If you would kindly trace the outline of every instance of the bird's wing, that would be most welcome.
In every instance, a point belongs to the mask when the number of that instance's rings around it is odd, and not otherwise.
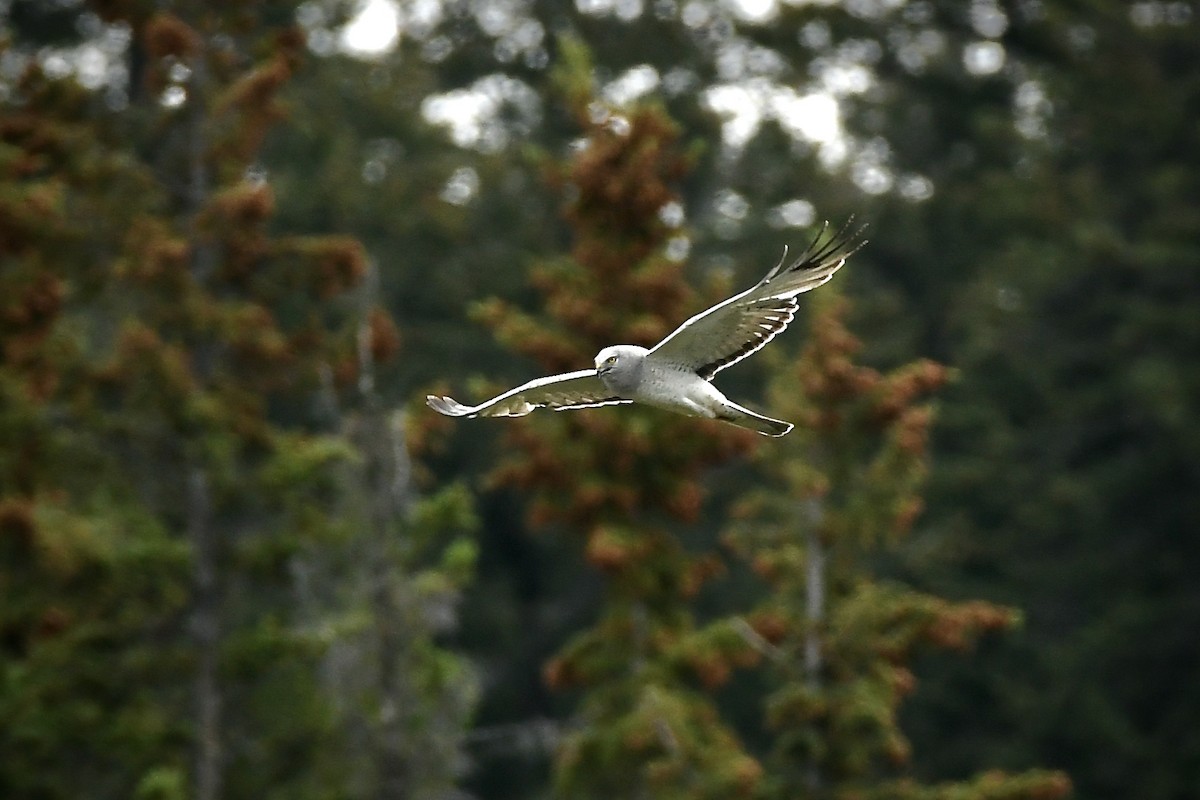
[[[859,238],[863,228],[851,229],[852,218],[837,231],[827,238],[828,222],[821,230],[799,258],[785,268],[783,259],[755,286],[692,317],[650,350],[651,356],[677,364],[695,372],[706,380],[712,378],[718,371],[743,359],[760,349],[791,322],[798,305],[797,296],[827,282],[852,254],[867,242]]]
[[[540,378],[522,385],[476,406],[466,406],[449,397],[427,396],[427,405],[444,415],[458,417],[465,416],[472,417],[523,416],[540,407],[549,407],[557,411],[632,402],[632,400],[618,396],[603,385],[595,370],[582,370],[574,372]]]

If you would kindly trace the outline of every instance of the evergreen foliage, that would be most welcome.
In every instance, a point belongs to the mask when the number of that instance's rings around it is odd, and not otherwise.
[[[1197,128],[1200,6],[1195,2],[932,0],[774,3],[442,0],[398,3],[399,39],[387,53],[348,53],[339,39],[356,1],[0,0],[0,797],[525,797],[593,795],[1018,798],[1061,796],[1070,781],[1080,798],[1186,798],[1200,781],[1195,681],[1197,473]],[[628,406],[488,424],[435,418],[414,402],[434,383],[485,373],[472,392],[587,363],[601,344],[651,342],[689,314],[750,281],[815,222],[855,215],[871,224],[871,246],[804,306],[816,312],[800,362],[786,356],[803,325],[721,379],[724,391],[750,403],[773,374],[763,408],[803,424],[770,446],[729,428]],[[823,96],[838,101],[835,136],[816,135]],[[924,354],[952,369],[931,428],[928,395],[946,376]]]
[[[801,423],[783,446],[758,451],[769,482],[744,497],[732,511],[736,523],[724,539],[768,585],[759,607],[737,620],[767,656],[769,677],[763,717],[773,733],[763,797],[994,798],[1052,798],[1067,795],[1071,784],[1062,773],[1033,772],[1011,776],[994,770],[969,781],[925,785],[908,776],[912,744],[900,729],[899,706],[917,685],[910,663],[915,652],[926,646],[963,650],[986,632],[1009,629],[1019,621],[1019,612],[984,601],[952,602],[875,575],[880,553],[896,548],[906,537],[921,510],[932,406],[924,397],[946,381],[946,368],[927,360],[916,361],[884,374],[856,362],[863,345],[845,328],[846,304],[831,290],[812,300],[817,307],[802,356],[791,368],[775,360],[778,372],[768,388],[773,407]]]
[[[1000,754],[1009,765],[1034,758],[1070,769],[1082,797],[1185,796],[1197,780],[1194,755],[1177,760],[1165,753],[1200,753],[1187,718],[1196,714],[1186,631],[1195,627],[1195,593],[1175,569],[1196,559],[1194,544],[1196,437],[1179,412],[1197,393],[1190,354],[1200,332],[1195,313],[1196,131],[1183,109],[1196,108],[1200,60],[1191,44],[1200,30],[1196,4],[1095,4],[1011,9],[1000,38],[1009,63],[993,76],[951,75],[949,64],[917,74],[894,67],[882,134],[892,144],[899,166],[931,175],[935,193],[923,204],[883,203],[877,221],[906,235],[880,244],[895,305],[924,311],[887,320],[912,329],[927,351],[957,366],[961,378],[947,394],[934,444],[936,456],[924,539],[943,555],[910,565],[922,583],[956,595],[992,597],[1026,609],[1025,630],[997,647],[1002,669],[981,674],[944,664],[933,668],[939,688],[916,700],[914,724],[947,740],[926,757],[942,772],[960,772],[980,754]],[[988,699],[985,714],[959,702],[964,693]],[[937,4],[939,15],[962,14],[960,4]],[[1169,700],[1148,687],[1178,687]],[[966,47],[972,31],[959,28],[960,42]]]
[[[716,567],[711,554],[689,553],[667,524],[671,520],[696,521],[703,501],[702,469],[749,448],[748,434],[716,423],[679,418],[651,410],[621,408],[618,413],[567,414],[516,421],[508,439],[512,452],[491,475],[496,484],[518,487],[528,499],[530,522],[536,527],[554,526],[581,537],[587,560],[606,576],[605,601],[594,626],[576,635],[546,667],[546,679],[553,688],[583,690],[581,709],[558,755],[556,781],[560,792],[571,797],[651,796],[688,798],[746,796],[758,781],[759,767],[720,720],[711,698],[699,690],[710,646],[701,641],[688,601]],[[477,315],[495,330],[500,341],[535,358],[545,370],[561,371],[590,361],[601,347],[618,340],[652,345],[695,300],[681,279],[682,264],[666,258],[666,243],[674,231],[659,212],[676,197],[672,187],[688,169],[676,126],[658,109],[647,105],[624,113],[597,109],[584,50],[569,42],[561,80],[570,107],[583,132],[584,145],[565,163],[545,166],[552,180],[572,196],[563,213],[575,235],[570,258],[534,265],[530,277],[545,299],[546,317],[521,312],[497,301],[481,305]]]
[[[583,533],[587,559],[606,575],[606,597],[595,626],[574,638],[546,667],[551,687],[582,689],[580,718],[560,748],[557,765],[558,788],[566,796],[1062,797],[1071,785],[1061,773],[987,774],[976,781],[923,786],[901,776],[910,750],[895,718],[899,703],[915,681],[904,663],[922,641],[963,648],[981,632],[1010,627],[1017,612],[982,601],[956,603],[870,578],[863,558],[906,532],[918,514],[930,409],[915,401],[944,382],[944,368],[923,360],[886,375],[852,363],[859,346],[834,310],[816,318],[804,359],[772,384],[772,401],[801,422],[801,433],[763,459],[778,485],[750,495],[737,508],[747,522],[725,542],[750,561],[771,586],[763,605],[750,614],[700,624],[689,602],[705,581],[724,570],[715,554],[688,555],[675,532],[657,531],[652,522],[659,513],[694,522],[702,498],[700,485],[680,482],[733,453],[692,453],[693,442],[744,439],[743,433],[635,408],[515,420],[510,440],[514,453],[492,473],[497,484],[518,486],[529,500],[530,522]],[[583,52],[568,41],[561,85],[584,130],[583,145],[550,176],[570,189],[566,217],[576,235],[574,260],[531,271],[546,305],[548,320],[491,301],[478,310],[503,342],[532,355],[548,372],[571,370],[606,343],[629,340],[649,345],[668,332],[661,322],[685,314],[672,301],[679,295],[650,293],[653,265],[669,270],[661,209],[674,199],[666,188],[684,174],[669,149],[675,134],[650,105],[616,113],[596,101]],[[705,694],[727,683],[734,669],[755,666],[766,653],[776,665],[764,712],[775,739],[765,767],[742,746]],[[657,299],[662,310],[638,306]]]
[[[132,102],[106,111],[74,79],[49,75],[33,60],[10,90],[2,123],[5,311],[3,532],[4,646],[2,790],[7,797],[339,796],[350,790],[387,796],[441,796],[463,768],[456,751],[473,701],[466,664],[434,641],[454,624],[454,603],[474,561],[470,500],[455,489],[421,500],[394,460],[404,456],[404,440],[388,432],[362,373],[395,356],[395,325],[380,307],[347,301],[368,271],[366,252],[348,236],[273,235],[268,229],[276,197],[255,167],[267,131],[286,116],[278,93],[299,67],[304,39],[268,5],[213,14],[182,4],[169,14],[131,4],[106,7],[106,20],[125,25],[137,42]],[[357,380],[370,438],[343,435],[337,399]],[[328,679],[355,652],[375,666],[334,687]],[[365,497],[371,516],[340,515]],[[352,746],[357,734],[368,744],[362,755]],[[362,591],[329,588],[342,580]],[[408,735],[414,723],[429,736]],[[349,558],[365,548],[368,562]]]

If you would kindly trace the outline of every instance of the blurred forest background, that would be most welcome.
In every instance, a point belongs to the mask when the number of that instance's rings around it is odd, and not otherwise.
[[[1185,799],[1200,787],[1200,539],[1200,14],[1195,0],[309,0],[303,3],[178,0],[0,0],[0,796],[7,798],[610,798]],[[651,343],[705,305],[757,280],[783,251],[854,215],[872,240],[767,351],[719,376],[727,394],[799,425],[781,441],[631,406],[493,421],[443,420],[422,405],[428,391],[474,400],[550,370],[583,368],[605,343]]]

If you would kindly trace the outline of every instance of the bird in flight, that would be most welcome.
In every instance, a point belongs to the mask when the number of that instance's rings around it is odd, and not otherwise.
[[[695,417],[714,418],[773,437],[786,435],[793,427],[792,423],[763,416],[729,400],[710,382],[716,373],[761,349],[793,320],[800,294],[825,284],[866,241],[859,238],[862,228],[850,232],[851,220],[830,236],[827,222],[798,259],[784,267],[787,254],[753,287],[693,316],[651,349],[629,344],[607,346],[596,355],[594,368],[535,379],[473,407],[444,396],[427,396],[427,405],[444,415],[458,417],[523,416],[542,406],[560,411],[636,402]]]

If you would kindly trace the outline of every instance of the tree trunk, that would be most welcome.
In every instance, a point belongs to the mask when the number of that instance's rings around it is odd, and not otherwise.
[[[409,760],[405,752],[405,708],[410,703],[402,673],[405,658],[402,611],[394,596],[396,590],[392,551],[401,533],[398,522],[404,518],[411,503],[410,465],[402,432],[389,421],[375,387],[373,359],[370,344],[369,316],[365,309],[358,339],[360,372],[359,389],[363,410],[359,445],[364,455],[369,512],[369,600],[375,623],[377,663],[378,726],[373,745],[377,780],[376,793],[377,800],[401,800],[412,796],[414,789]],[[366,297],[373,297],[374,287],[369,284]],[[368,282],[374,283],[374,270]]]
[[[207,468],[193,455],[187,457],[187,531],[193,557],[193,588],[192,634],[196,653],[196,671],[194,677],[195,729],[194,800],[219,800],[223,786],[221,689],[218,674],[220,641],[217,532],[213,525],[212,500]],[[207,76],[204,54],[192,59],[188,93],[187,140],[188,190],[186,207],[193,227],[211,193],[205,128]],[[212,245],[204,240],[193,230],[190,240],[190,268],[194,280],[200,284],[206,283],[213,271],[217,255]],[[214,348],[210,341],[192,343],[192,369],[199,392],[207,391],[213,368]]]
[[[193,465],[189,469],[187,484],[187,531],[193,554],[193,588],[192,633],[197,655],[193,686],[195,722],[195,747],[194,780],[196,800],[217,800],[221,793],[221,698],[218,678],[219,606],[216,576],[216,558],[210,492],[207,475],[202,467]]]
[[[370,543],[371,563],[368,567],[372,613],[375,620],[378,692],[378,728],[375,744],[375,757],[378,779],[377,800],[400,800],[412,795],[411,778],[404,750],[404,715],[408,701],[403,678],[404,642],[400,627],[403,623],[393,593],[396,589],[391,568],[392,560],[388,554],[393,538],[399,534],[395,521],[397,495],[401,490],[399,470],[387,450],[403,450],[403,444],[396,441],[376,398],[366,412],[364,431],[368,433],[365,452],[371,520]]]
[[[826,570],[826,556],[821,527],[824,511],[821,501],[813,499],[806,502],[805,550],[806,554],[806,623],[803,646],[805,680],[811,690],[818,692],[822,684],[823,663],[821,641],[821,629],[824,622],[826,594],[825,578]],[[814,757],[809,760],[806,781],[810,793],[815,796],[820,792],[823,781],[819,765]]]

